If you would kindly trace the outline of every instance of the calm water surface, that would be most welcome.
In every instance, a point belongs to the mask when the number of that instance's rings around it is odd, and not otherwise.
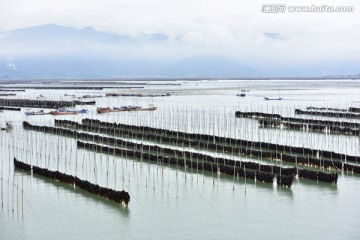
[[[39,125],[54,126],[54,116],[36,116],[26,117],[23,112],[0,112],[0,123],[2,127],[10,119],[15,126],[12,132],[0,132],[1,188],[0,239],[195,239],[360,239],[360,210],[359,206],[360,192],[360,176],[349,173],[340,173],[337,186],[308,180],[295,179],[291,189],[263,183],[188,169],[156,165],[76,148],[74,139],[31,131],[23,131],[21,124],[24,120]],[[198,132],[253,140],[324,149],[360,156],[359,137],[300,132],[277,129],[260,129],[255,120],[234,118],[235,110],[277,113],[287,116],[294,116],[294,109],[311,106],[343,108],[360,106],[360,85],[358,81],[199,81],[183,83],[179,86],[148,86],[139,91],[166,91],[174,93],[171,97],[145,98],[130,97],[96,98],[97,104],[93,106],[86,106],[89,110],[88,115],[55,117],[77,121],[87,117],[132,124],[140,124],[183,131]],[[12,161],[13,157],[32,164],[67,173],[106,187],[128,191],[131,197],[130,205],[125,207],[68,185],[14,169]],[[43,90],[29,90],[16,96],[36,98],[41,93],[49,99],[72,100],[63,94],[98,95],[122,90],[85,91],[73,90],[60,91]],[[145,106],[150,103],[160,107],[154,112],[120,113],[97,115],[95,111],[96,106],[115,106],[134,104]],[[235,96],[241,88],[250,89],[244,99]],[[264,97],[283,97],[285,101],[263,101]],[[360,120],[347,120],[355,122]]]

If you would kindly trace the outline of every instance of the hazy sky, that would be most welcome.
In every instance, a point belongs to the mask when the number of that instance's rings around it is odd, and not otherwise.
[[[222,54],[237,59],[247,59],[251,62],[267,62],[270,58],[288,63],[300,64],[310,61],[360,61],[360,1],[350,0],[345,1],[333,0],[284,0],[278,1],[266,0],[247,1],[233,0],[109,0],[0,0],[0,32],[36,25],[51,23],[79,28],[91,26],[100,31],[134,35],[141,33],[151,33],[160,32],[168,35],[173,39],[180,39],[182,44],[193,47],[194,51]],[[288,5],[309,6],[313,5],[320,6],[324,4],[331,6],[354,6],[355,11],[351,13],[284,13],[261,13],[261,5],[275,2]]]

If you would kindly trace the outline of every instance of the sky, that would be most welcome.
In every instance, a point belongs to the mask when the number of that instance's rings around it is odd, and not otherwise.
[[[10,30],[49,23],[53,23],[80,29],[89,26],[101,31],[134,36],[144,33],[162,33],[168,35],[174,43],[165,47],[182,49],[186,52],[219,54],[252,66],[259,66],[264,64],[268,66],[285,64],[301,66],[311,63],[316,64],[327,63],[333,66],[342,63],[358,64],[360,60],[360,1],[349,0],[345,1],[333,0],[282,0],[278,1],[266,0],[176,0],[60,0],[0,0],[0,32],[5,32]],[[333,13],[317,12],[313,13],[303,12],[289,12],[287,8],[284,13],[262,13],[263,4],[283,4],[287,6],[354,6],[354,12]]]

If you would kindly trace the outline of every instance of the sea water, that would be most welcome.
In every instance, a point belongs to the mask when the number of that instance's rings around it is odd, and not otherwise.
[[[25,116],[23,108],[21,112],[3,111],[0,115],[1,128],[8,121],[12,121],[14,129],[10,132],[0,131],[0,166],[1,182],[0,239],[224,239],[356,239],[360,237],[360,210],[357,203],[360,198],[360,175],[340,172],[337,185],[295,178],[291,189],[236,177],[173,166],[152,164],[136,159],[129,159],[103,153],[97,153],[77,148],[75,139],[22,129],[22,121],[28,121],[32,124],[54,126],[54,119],[65,119],[79,122],[84,118],[91,118],[103,121],[142,125],[188,132],[196,132],[244,139],[320,149],[360,156],[359,136],[346,136],[334,134],[303,132],[284,129],[267,129],[259,128],[256,120],[235,118],[235,110],[254,111],[280,114],[284,116],[316,118],[308,116],[298,116],[294,114],[294,108],[319,107],[346,108],[360,106],[360,83],[354,80],[294,81],[277,80],[267,81],[178,81],[181,85],[150,85],[135,91],[144,92],[171,92],[171,97],[110,97],[96,98],[96,106],[77,106],[78,110],[85,107],[90,110],[88,114],[72,116]],[[15,169],[12,162],[14,157],[30,164],[63,172],[105,187],[129,192],[131,200],[127,207],[83,191],[73,186]],[[12,98],[34,98],[41,94],[52,100],[73,100],[63,94],[94,95],[125,91],[120,89],[88,90],[33,90],[29,89]],[[153,112],[133,112],[97,114],[96,107],[109,107],[127,105],[140,105],[144,107],[152,103],[159,108]],[[264,97],[282,97],[283,101],[264,101]],[[235,96],[242,89],[247,89],[246,97]],[[243,156],[233,156],[237,159],[250,160]],[[265,163],[270,161],[256,160]],[[345,120],[355,122],[360,120]]]

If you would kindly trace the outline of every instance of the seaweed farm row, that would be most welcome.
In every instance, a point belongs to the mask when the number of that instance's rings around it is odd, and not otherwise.
[[[281,186],[291,187],[293,180],[293,174],[285,175],[276,175],[273,173],[266,172],[246,169],[246,167],[239,167],[234,164],[234,166],[231,166],[224,164],[217,163],[209,161],[211,157],[205,161],[199,162],[199,157],[196,161],[179,157],[160,156],[156,154],[146,153],[119,148],[115,148],[94,144],[78,141],[77,144],[78,147],[82,148],[112,155],[118,155],[124,157],[136,158],[140,159],[144,161],[150,161],[159,164],[163,165],[167,164],[172,165],[190,168],[193,169],[207,171],[216,173],[217,172],[232,176],[236,176],[268,183],[273,183],[275,177],[276,178],[277,184]],[[321,175],[321,176],[311,173],[312,176],[325,177]],[[221,159],[225,161],[225,159]]]
[[[322,132],[327,132],[336,134],[351,135],[360,136],[360,123],[353,122],[331,121],[298,118],[284,117],[278,114],[272,114],[257,112],[243,112],[237,111],[235,114],[236,117],[253,118],[258,119],[259,125],[260,127],[277,128],[284,127],[293,130],[305,131]]]
[[[98,195],[106,198],[115,202],[122,203],[128,205],[129,201],[130,201],[130,197],[129,193],[123,190],[121,191],[117,191],[107,188],[101,187],[98,185],[93,184],[87,181],[82,180],[76,177],[62,173],[58,171],[53,171],[35,166],[32,166],[23,162],[19,161],[14,157],[14,166],[19,169],[21,169],[29,172],[31,171],[36,174],[43,176],[47,178],[60,181],[69,184],[73,185],[77,187],[90,193]]]
[[[87,101],[87,102],[75,100],[76,101],[61,101],[45,100],[41,100],[21,99],[0,99],[0,106],[18,107],[37,108],[51,108],[53,109],[65,107],[73,107],[77,105],[95,105],[96,101]]]
[[[81,121],[84,125],[89,126],[84,130],[91,130],[90,126],[95,127],[94,129],[100,129],[105,128],[106,133],[116,133],[117,129],[121,133],[125,133],[128,131],[137,132],[143,134],[147,134],[159,136],[160,141],[166,137],[173,138],[170,142],[175,141],[179,143],[183,143],[185,145],[190,145],[194,147],[202,143],[207,147],[214,149],[218,149],[225,152],[235,152],[227,147],[233,146],[246,149],[254,149],[267,150],[274,153],[289,153],[293,155],[297,155],[316,158],[318,156],[322,159],[326,159],[347,162],[356,162],[360,161],[360,156],[355,156],[337,153],[330,151],[326,151],[315,149],[277,144],[266,142],[258,142],[217,136],[205,134],[189,133],[178,131],[141,126],[105,122],[95,119],[90,119],[86,118]],[[65,121],[59,120],[55,120],[55,124],[68,123]],[[72,125],[77,126],[77,122],[68,121],[70,127]],[[213,148],[211,144],[216,144]],[[131,137],[133,137],[132,133]]]
[[[326,132],[338,134],[349,135],[360,136],[360,129],[356,129],[348,127],[339,127],[323,125],[313,124],[295,123],[291,122],[281,121],[269,119],[259,119],[258,121],[260,126],[262,127],[273,128],[288,128],[292,130],[305,131],[322,132]]]
[[[354,171],[352,172],[360,173],[360,166],[346,163],[336,160],[319,159],[310,157],[303,157],[284,153],[267,151],[260,149],[252,149],[248,146],[235,147],[233,146],[223,145],[211,143],[204,143],[200,141],[188,139],[179,139],[172,137],[160,136],[153,134],[147,134],[124,129],[110,130],[106,128],[96,126],[82,125],[76,122],[65,120],[55,120],[57,126],[61,125],[64,126],[70,126],[77,129],[99,133],[108,134],[134,139],[145,140],[166,144],[167,143],[172,145],[189,146],[196,148],[215,151],[222,153],[245,155],[251,157],[256,157],[265,160],[279,160],[298,165],[298,164],[302,165],[313,166],[336,169],[337,170]]]
[[[13,88],[9,89],[4,89],[2,88],[1,87],[0,92],[25,92],[25,90],[21,89],[11,89]]]
[[[311,124],[316,125],[335,127],[337,127],[360,128],[360,123],[354,122],[334,121],[326,120],[308,119],[302,118],[284,117],[278,114],[271,114],[259,112],[247,112],[236,111],[235,116],[239,118],[248,118],[272,120],[282,121],[286,122],[297,123]]]
[[[0,110],[15,111],[21,111],[21,108],[6,107],[2,107],[1,105]]]
[[[342,118],[355,119],[360,119],[360,114],[353,113],[347,112],[340,112],[322,111],[311,111],[307,110],[295,109],[295,114],[302,115],[310,115],[328,117]]]
[[[34,130],[59,134],[63,136],[69,136],[75,138],[99,142],[105,144],[110,144],[123,147],[121,148],[129,148],[135,151],[131,156],[140,152],[150,154],[150,152],[156,153],[153,157],[159,162],[159,156],[166,157],[170,155],[179,161],[184,161],[184,159],[188,159],[190,161],[202,162],[202,163],[206,162],[216,166],[221,165],[227,166],[232,168],[237,167],[248,169],[256,170],[273,174],[286,175],[293,175],[298,174],[300,177],[314,180],[314,175],[316,180],[332,183],[336,183],[337,179],[337,173],[326,173],[295,168],[285,168],[272,165],[268,165],[245,161],[214,157],[206,154],[178,150],[156,146],[135,143],[119,139],[95,135],[87,133],[74,131],[66,129],[56,128],[44,126],[34,126],[24,121],[24,128]],[[237,152],[232,152],[235,154],[250,153],[245,148],[244,152],[240,147]],[[267,155],[261,151],[257,151],[259,158],[262,154]],[[228,170],[222,173],[229,173]],[[337,165],[341,167],[341,163]],[[232,171],[231,174],[235,174]],[[256,180],[263,179],[261,178]],[[177,143],[171,142],[175,144]]]
[[[252,162],[238,161],[222,158],[218,158],[203,154],[160,147],[151,145],[139,144],[132,142],[119,139],[94,135],[87,133],[74,131],[67,129],[31,125],[24,121],[24,129],[33,130],[71,137],[78,139],[89,140],[106,144],[116,145],[121,147],[116,153],[121,153],[121,156],[134,157],[138,157],[139,159],[153,161],[159,163],[163,163],[174,164],[182,166],[186,166],[192,168],[197,168],[194,164],[206,163],[208,167],[211,166],[211,172],[216,172],[220,169],[219,171],[225,174],[234,175],[234,168],[239,168],[238,170],[242,172],[248,172],[247,177],[253,179],[257,176],[257,180],[262,181],[268,180],[267,182],[272,183],[275,175],[273,174],[286,175],[290,175],[292,176],[296,174],[296,168],[286,168],[275,166],[260,164]],[[109,153],[106,149],[99,145],[95,145],[97,149],[102,149],[101,153]],[[292,181],[287,183],[287,186],[291,186]],[[163,160],[169,158],[170,154],[172,160]],[[285,184],[284,180],[280,181]],[[243,176],[242,173],[238,176]],[[188,163],[190,164],[185,164],[182,162]]]
[[[94,90],[113,89],[124,89],[141,88],[145,88],[141,86],[116,86],[117,87],[111,86],[102,87],[92,86],[46,86],[21,86],[17,87],[13,86],[9,87],[1,86],[2,90],[1,88],[2,91],[6,91],[6,88],[17,89],[21,89],[19,90],[9,90],[12,91],[26,91],[23,89],[32,89],[51,90]]]
[[[346,112],[359,112],[360,114],[360,108],[353,107],[349,107],[348,109],[330,108],[320,107],[308,107],[305,109],[309,110],[313,110],[328,111]]]

